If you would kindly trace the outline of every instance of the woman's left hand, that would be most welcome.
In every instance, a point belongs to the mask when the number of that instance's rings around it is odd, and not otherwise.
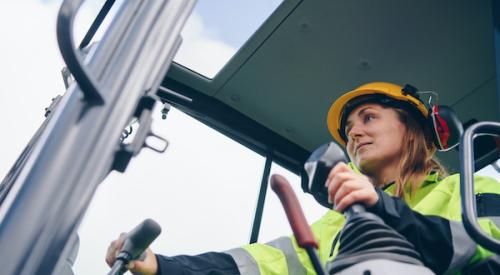
[[[329,202],[334,204],[334,211],[343,212],[346,208],[354,203],[362,203],[368,207],[375,205],[379,198],[372,183],[370,182],[369,178],[361,174],[357,174],[348,166],[344,163],[338,163],[330,172],[325,184],[328,188]]]

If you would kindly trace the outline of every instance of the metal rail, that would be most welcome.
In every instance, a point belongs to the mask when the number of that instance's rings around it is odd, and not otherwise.
[[[74,19],[79,8],[84,0],[75,0],[73,1],[64,1],[61,6],[59,11],[56,28],[57,31],[58,43],[62,56],[69,70],[72,74],[84,94],[84,96],[89,103],[99,104],[103,104],[103,98],[98,89],[97,83],[92,74],[89,73],[87,67],[83,66],[74,45],[73,30]]]
[[[273,159],[272,159],[271,155],[267,155],[262,177],[261,182],[254,218],[252,225],[251,237],[250,238],[250,243],[257,243],[258,239],[264,208],[265,201],[268,187],[269,177]]]
[[[482,231],[477,220],[476,201],[474,189],[474,150],[473,146],[475,136],[482,134],[489,134],[500,135],[500,123],[496,122],[480,122],[470,126],[464,133],[460,145],[460,164],[461,168],[460,179],[461,204],[462,210],[462,218],[464,226],[469,235],[480,245],[496,253],[500,253],[500,241],[492,238]]]

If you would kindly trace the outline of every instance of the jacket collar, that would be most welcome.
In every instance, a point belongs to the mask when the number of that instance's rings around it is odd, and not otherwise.
[[[425,178],[420,187],[421,188],[438,182],[439,180],[439,173],[436,171],[431,171],[427,177]],[[393,194],[395,189],[394,180],[393,182],[389,182],[389,183],[382,187],[383,190]],[[357,167],[351,162],[349,162],[348,165],[354,171],[359,174],[361,174],[361,173]]]

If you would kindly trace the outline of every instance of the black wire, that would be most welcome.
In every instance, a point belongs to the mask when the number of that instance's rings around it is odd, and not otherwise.
[[[97,31],[106,16],[114,4],[116,0],[107,0],[104,4],[97,16],[93,22],[85,36],[82,41],[79,47],[79,49],[81,49],[88,45]]]

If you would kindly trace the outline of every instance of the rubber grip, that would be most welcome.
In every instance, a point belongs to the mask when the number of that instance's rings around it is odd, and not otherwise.
[[[127,234],[127,238],[124,242],[121,252],[125,252],[130,254],[132,260],[138,259],[141,255],[148,247],[158,236],[161,232],[161,228],[158,223],[151,219],[146,219],[138,225]]]
[[[311,247],[318,248],[318,244],[315,239],[305,217],[298,200],[290,184],[282,175],[275,174],[270,177],[272,190],[277,194],[284,208],[287,217],[298,244],[302,248]]]

